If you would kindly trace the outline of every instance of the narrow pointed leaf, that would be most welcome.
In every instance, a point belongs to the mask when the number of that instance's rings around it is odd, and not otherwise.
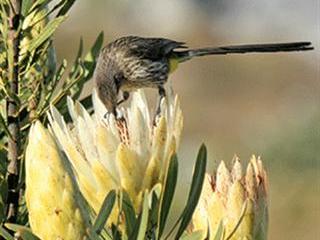
[[[162,185],[159,183],[154,186],[150,192],[149,197],[149,201],[151,200],[151,202],[149,202],[149,216],[147,231],[147,236],[145,236],[149,239],[157,239],[159,226],[159,217],[160,211],[159,213],[160,205],[160,200],[162,192]]]
[[[100,239],[98,234],[95,234],[97,233],[90,231],[92,232],[89,232],[88,236],[90,240],[96,240]]]
[[[41,45],[47,40],[51,37],[54,32],[58,27],[66,18],[65,16],[61,16],[54,19],[46,25],[42,32],[37,38],[33,39],[30,44],[28,48],[28,51],[31,52],[33,51]]]
[[[100,32],[97,38],[94,43],[89,52],[85,57],[84,60],[85,62],[89,61],[90,62],[95,61],[95,60],[98,55],[103,44],[104,38],[104,33],[102,32]]]
[[[139,225],[138,232],[137,240],[144,240],[145,238],[145,234],[147,229],[149,213],[148,203],[149,201],[148,194],[147,190],[144,195],[143,207],[142,209],[141,216],[141,220]]]
[[[122,240],[121,237],[120,231],[119,230],[116,225],[112,224],[111,230],[112,228],[112,234],[113,240]]]
[[[53,95],[59,88],[59,82],[63,76],[67,67],[67,62],[64,58],[61,64],[56,72],[53,77],[54,78],[49,79],[49,85],[43,85],[42,87],[43,91],[41,93],[40,99],[39,101],[38,108],[39,114],[38,112],[39,117],[41,117],[49,107],[50,101]]]
[[[90,112],[92,109],[93,105],[92,101],[92,97],[93,96],[89,95],[85,97],[81,100],[80,101],[81,105]]]
[[[111,190],[113,191],[110,191],[104,200],[104,201],[96,219],[92,227],[92,231],[98,234],[99,234],[104,227],[111,212],[113,208],[116,198],[116,194],[115,190]]]
[[[40,6],[43,5],[49,4],[52,0],[35,0],[30,10],[29,9],[29,13],[35,10],[40,9],[41,9]]]
[[[223,221],[221,220],[218,227],[217,231],[214,237],[214,240],[223,240],[224,236],[224,230]]]
[[[163,193],[161,205],[160,217],[159,232],[158,237],[159,239],[162,235],[169,212],[174,194],[177,180],[178,170],[178,161],[177,156],[175,153],[171,158],[166,178],[164,191]]]
[[[4,238],[6,240],[14,240],[14,237],[11,235],[10,234],[3,226],[0,226],[0,236]]]
[[[104,35],[102,31],[98,36],[90,50],[86,55],[84,58],[83,63],[81,62],[80,68],[84,71],[82,75],[77,79],[76,84],[74,84],[70,90],[71,95],[72,93],[73,98],[78,98],[80,95],[84,85],[92,76],[95,68],[96,62],[96,60],[99,54],[101,48],[103,44]],[[75,64],[73,68],[76,72],[79,67],[79,61]]]
[[[135,216],[135,211],[130,198],[127,192],[123,191],[122,208],[123,211],[125,215],[126,227],[126,231],[128,236],[131,236],[135,227],[137,223],[136,214]]]
[[[63,7],[61,8],[57,15],[58,16],[62,16],[66,14],[70,9],[76,0],[67,0]]]
[[[0,126],[6,134],[8,137],[12,138],[12,136],[3,117],[1,113],[0,114]]]
[[[79,48],[77,53],[75,62],[77,62],[78,59],[81,58],[83,51],[83,39],[81,36],[80,41]]]
[[[197,158],[193,176],[189,194],[186,207],[185,208],[181,216],[181,223],[177,233],[175,239],[179,239],[188,225],[192,217],[194,211],[198,203],[200,196],[204,179],[206,167],[207,155],[207,151],[205,145],[201,145]]]
[[[67,60],[65,59],[64,58],[61,64],[56,72],[56,74],[54,76],[52,81],[50,81],[50,92],[56,90],[56,88],[59,82],[63,76],[63,74],[64,74],[67,67]]]
[[[28,13],[32,5],[33,1],[34,0],[24,0],[23,2],[22,0],[21,12],[22,16],[24,16],[25,17]]]
[[[0,204],[2,204],[6,203],[8,195],[8,183],[6,179],[0,179]]]
[[[40,240],[40,238],[39,238],[31,232],[31,229],[21,225],[8,223],[4,225],[11,230],[19,233],[19,237],[20,235],[23,240]]]

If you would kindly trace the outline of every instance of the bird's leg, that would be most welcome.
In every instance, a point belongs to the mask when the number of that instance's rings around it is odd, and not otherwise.
[[[158,91],[159,95],[158,99],[157,108],[154,118],[154,122],[153,120],[154,125],[156,125],[156,118],[160,115],[161,111],[161,105],[162,99],[166,96],[166,92],[163,86],[161,85],[162,86],[158,86]]]
[[[127,101],[130,96],[130,93],[127,91],[123,91],[122,95],[122,99],[116,103],[118,104],[116,105],[119,105],[126,101],[126,99]]]

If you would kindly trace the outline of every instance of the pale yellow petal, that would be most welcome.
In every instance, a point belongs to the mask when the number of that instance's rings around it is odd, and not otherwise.
[[[153,157],[149,160],[144,176],[142,188],[144,189],[148,189],[150,190],[155,184],[159,182],[160,174],[160,161],[154,157]]]
[[[165,118],[163,117],[161,117],[158,122],[154,130],[152,142],[152,153],[155,158],[159,159],[159,160],[161,163],[162,164],[164,156],[164,153],[166,145],[167,137],[167,122]]]
[[[257,199],[257,185],[255,176],[252,164],[250,162],[247,167],[245,178],[246,188],[247,194],[248,192],[248,197],[251,199]]]
[[[147,123],[145,120],[141,111],[138,107],[134,107],[128,116],[128,122],[127,120],[129,130],[130,144],[131,149],[134,149],[139,156],[142,156],[141,161],[145,160],[145,164],[147,164],[148,159],[143,156],[145,156],[149,153],[151,145],[150,141],[149,130]]]
[[[235,157],[233,166],[231,174],[232,176],[233,181],[241,180],[243,176],[242,170],[242,166],[238,157]]]
[[[227,215],[225,223],[226,230],[227,236],[234,230],[238,223],[243,212],[245,201],[245,191],[243,186],[239,181],[235,181],[230,188],[227,206]],[[247,236],[251,236],[253,232],[253,216],[252,205],[247,202],[245,216],[237,230],[231,239],[235,240]]]
[[[225,164],[222,160],[218,167],[217,171],[216,182],[216,191],[221,194],[221,197],[225,203],[227,201],[228,191],[229,193],[229,188],[231,184],[231,177],[230,173]]]
[[[192,219],[192,231],[202,230],[206,231],[208,228],[210,210],[209,207],[209,202],[211,197],[213,193],[213,189],[211,183],[211,176],[208,174],[205,175],[203,186],[199,201],[193,216]]]
[[[120,183],[120,175],[118,167],[116,160],[116,157],[118,146],[120,142],[110,131],[101,125],[97,126],[96,134],[95,139],[96,137],[96,145],[99,156],[100,161],[104,166],[114,181],[118,184]]]
[[[221,221],[225,220],[226,210],[226,209],[225,205],[217,192],[213,192],[208,201],[208,207],[207,207],[209,222],[209,227],[211,235],[211,238],[209,239],[213,239],[214,235],[217,231],[220,223]]]
[[[135,202],[137,195],[140,191],[144,174],[144,170],[142,166],[139,166],[139,160],[136,154],[136,153],[129,149],[126,145],[122,144],[120,144],[117,151],[117,158],[118,166],[119,166],[121,186],[127,191],[133,202]]]
[[[86,234],[86,229],[88,226],[87,216],[84,212],[80,212],[82,205],[79,194],[66,166],[66,163],[57,149],[56,145],[48,131],[42,126],[40,122],[36,122],[31,128],[29,136],[29,141],[26,152],[26,200],[29,213],[30,224],[33,232],[43,240],[59,239],[82,239]],[[70,225],[75,226],[69,229]]]

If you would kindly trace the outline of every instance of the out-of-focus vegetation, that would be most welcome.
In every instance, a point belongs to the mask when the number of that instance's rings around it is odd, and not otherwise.
[[[171,76],[172,84],[180,96],[185,117],[184,139],[181,145],[181,160],[185,158],[185,164],[180,164],[183,182],[188,182],[188,175],[191,165],[190,153],[194,151],[199,142],[206,141],[209,151],[209,164],[212,168],[219,159],[229,160],[235,152],[242,159],[248,159],[252,152],[261,155],[271,178],[270,195],[270,239],[315,239],[320,236],[319,224],[320,220],[319,188],[320,162],[320,123],[319,44],[318,17],[320,13],[316,0],[305,2],[296,0],[243,2],[174,0],[154,1],[141,0],[135,1],[110,1],[105,0],[87,1],[83,0],[78,2],[63,26],[55,37],[58,55],[73,56],[77,49],[78,36],[82,35],[86,43],[90,43],[101,30],[105,31],[106,43],[120,36],[132,34],[148,36],[161,36],[184,41],[191,47],[260,42],[275,42],[305,40],[312,41],[316,51],[300,53],[208,57],[194,60],[184,64]],[[91,91],[89,84],[87,92]]]

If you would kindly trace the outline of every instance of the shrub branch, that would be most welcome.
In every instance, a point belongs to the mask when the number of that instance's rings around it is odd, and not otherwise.
[[[20,160],[19,162],[20,148],[20,139],[19,116],[19,104],[14,96],[17,96],[19,91],[19,54],[20,32],[19,32],[21,4],[22,0],[11,0],[9,20],[9,27],[10,25],[8,44],[10,53],[8,57],[9,63],[9,87],[11,94],[7,99],[7,116],[8,128],[12,138],[9,138],[8,143],[8,159],[9,163],[7,169],[8,192],[7,205],[7,222],[16,222],[18,209],[19,192],[17,188],[19,179]]]

